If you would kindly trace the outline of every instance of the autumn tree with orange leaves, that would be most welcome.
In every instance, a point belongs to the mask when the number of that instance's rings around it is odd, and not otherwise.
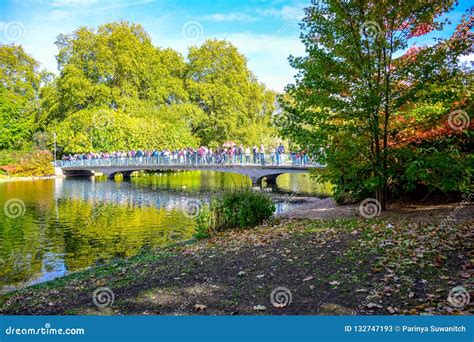
[[[438,38],[432,45],[418,46],[413,44],[414,38],[442,31],[448,22],[443,16],[455,6],[455,1],[405,1],[397,0],[371,1],[313,0],[311,6],[305,9],[301,38],[306,47],[306,56],[289,58],[291,65],[297,70],[296,83],[287,86],[285,95],[280,98],[284,118],[279,120],[282,135],[311,151],[315,159],[327,165],[326,169],[316,177],[330,181],[335,185],[335,197],[339,200],[357,200],[374,196],[385,210],[389,194],[401,195],[420,186],[457,191],[468,191],[473,168],[469,164],[469,139],[472,134],[470,119],[472,112],[472,69],[462,65],[459,57],[473,53],[472,9],[465,15],[452,36],[444,39]],[[459,178],[455,185],[445,187],[439,180],[443,172],[443,167],[433,167],[416,159],[430,154],[423,144],[440,138],[446,140],[438,158],[452,168],[459,168]],[[449,165],[452,156],[457,158],[457,165]],[[429,176],[418,178],[417,171],[424,172]],[[459,144],[463,151],[452,154]]]

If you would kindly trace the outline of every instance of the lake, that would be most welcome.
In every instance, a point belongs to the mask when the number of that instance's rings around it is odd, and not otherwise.
[[[103,264],[117,258],[126,258],[144,252],[191,239],[194,233],[194,217],[189,208],[206,202],[228,189],[239,187],[251,187],[251,182],[246,176],[208,171],[187,171],[181,172],[158,173],[134,177],[130,181],[110,180],[102,178],[65,179],[61,178],[35,181],[20,181],[0,183],[0,221],[0,295],[25,285],[30,285],[46,281],[96,265]],[[291,193],[306,195],[330,195],[331,187],[327,184],[317,184],[306,174],[285,174],[278,177],[276,189],[265,189],[276,203],[278,214],[298,204],[284,199]]]

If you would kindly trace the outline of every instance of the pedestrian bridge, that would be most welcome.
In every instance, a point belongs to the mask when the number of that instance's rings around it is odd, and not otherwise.
[[[259,160],[256,162],[242,162],[236,161],[216,163],[211,160],[197,160],[197,159],[177,161],[169,158],[141,157],[135,158],[123,158],[95,159],[64,161],[59,162],[58,165],[66,177],[84,177],[102,174],[108,178],[112,178],[119,173],[128,178],[132,172],[137,171],[196,170],[226,172],[244,175],[250,178],[253,185],[261,185],[263,178],[270,184],[275,184],[278,176],[285,173],[304,173],[312,169],[324,167],[316,163],[304,162],[285,158],[279,164]]]

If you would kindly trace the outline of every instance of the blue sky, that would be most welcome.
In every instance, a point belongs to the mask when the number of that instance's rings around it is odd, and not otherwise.
[[[303,8],[309,4],[309,0],[139,0],[0,0],[0,42],[22,44],[27,52],[41,62],[43,67],[51,71],[57,72],[55,57],[57,50],[54,44],[56,36],[60,33],[70,33],[80,26],[94,27],[110,21],[125,20],[141,24],[151,36],[155,45],[162,47],[171,47],[186,55],[187,48],[191,45],[198,45],[208,38],[228,39],[247,57],[250,69],[256,74],[259,80],[273,90],[282,91],[285,85],[292,82],[295,71],[288,65],[287,58],[290,54],[299,55],[304,54],[304,46],[300,43],[298,22],[303,16]],[[436,36],[446,36],[450,35],[465,9],[469,7],[470,0],[461,0],[459,5],[448,17],[454,22],[442,33]],[[420,45],[428,42],[429,36],[416,43]]]

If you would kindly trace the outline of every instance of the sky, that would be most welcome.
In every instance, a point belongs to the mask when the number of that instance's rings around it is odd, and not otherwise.
[[[122,20],[141,24],[152,38],[154,45],[164,48],[171,47],[186,56],[188,47],[194,45],[199,45],[207,39],[225,39],[233,43],[247,58],[249,67],[259,80],[275,91],[282,91],[286,85],[293,82],[296,71],[289,66],[288,55],[304,55],[304,47],[299,38],[300,33],[298,23],[303,16],[303,8],[310,4],[310,0],[121,0],[0,0],[0,44],[21,44],[29,54],[42,63],[42,67],[57,74],[57,65],[55,57],[58,51],[54,43],[58,34],[72,32],[80,26],[96,27],[104,23]],[[439,37],[447,37],[452,33],[462,14],[469,6],[470,0],[460,0],[460,5],[447,15],[453,24],[446,27],[444,32],[435,34]],[[433,42],[432,36],[428,35],[414,42],[420,45]],[[474,60],[472,55],[465,60]]]

